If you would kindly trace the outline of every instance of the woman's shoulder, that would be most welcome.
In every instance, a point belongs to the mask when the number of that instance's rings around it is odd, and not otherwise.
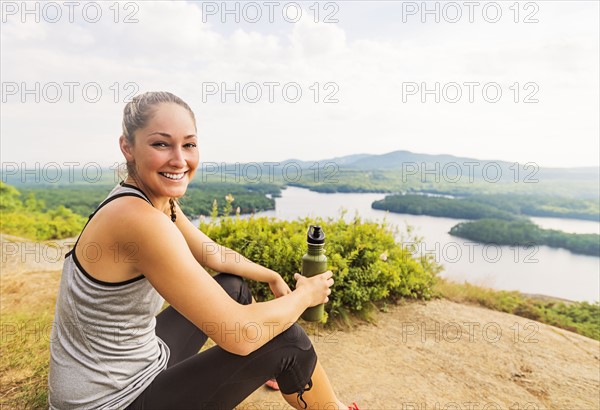
[[[92,231],[104,237],[109,236],[116,240],[124,240],[140,234],[149,235],[157,234],[161,229],[165,221],[170,221],[164,213],[154,207],[142,197],[134,195],[126,195],[112,198],[112,200],[97,210],[89,224]]]
[[[152,243],[154,238],[160,236],[162,221],[168,218],[142,198],[131,196],[121,196],[106,203],[97,210],[81,234],[74,250],[76,259],[80,262],[81,268],[94,278],[104,282],[119,282],[140,276],[136,265],[129,256],[141,254],[143,250],[140,245]],[[87,253],[90,247],[98,254],[90,261]],[[129,255],[123,259],[122,255]],[[129,263],[120,263],[125,261]]]
[[[98,217],[103,216],[103,219],[109,220],[111,224],[121,226],[127,226],[133,223],[137,223],[142,222],[146,219],[155,222],[164,219],[168,219],[166,214],[153,206],[142,197],[134,195],[127,195],[114,199],[98,210]]]

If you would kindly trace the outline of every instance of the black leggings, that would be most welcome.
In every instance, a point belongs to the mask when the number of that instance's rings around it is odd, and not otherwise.
[[[275,377],[282,392],[286,394],[298,393],[299,404],[305,404],[301,394],[312,387],[311,377],[317,361],[317,357],[311,342],[302,328],[296,323],[257,350],[246,356],[235,355],[215,346],[200,353],[197,353],[207,340],[207,336],[170,305],[157,316],[156,333],[170,348],[170,357],[167,366],[127,409],[204,409],[219,410],[232,409],[268,380]],[[237,276],[221,273],[213,277],[232,298],[242,304],[251,304],[251,295],[246,282]]]

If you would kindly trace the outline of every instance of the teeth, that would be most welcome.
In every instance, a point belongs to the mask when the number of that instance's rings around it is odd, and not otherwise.
[[[161,173],[161,175],[173,180],[180,180],[184,177],[185,173],[176,174],[168,173]]]

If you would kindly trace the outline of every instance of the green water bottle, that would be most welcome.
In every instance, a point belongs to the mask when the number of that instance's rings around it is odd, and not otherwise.
[[[302,270],[301,274],[306,277],[311,277],[324,272],[327,271],[327,258],[324,254],[324,249],[325,235],[320,226],[315,226],[311,225],[308,230],[307,235],[307,243],[308,249],[306,254],[302,258]],[[324,311],[324,303],[305,310],[301,317],[307,321],[316,322],[322,319]]]

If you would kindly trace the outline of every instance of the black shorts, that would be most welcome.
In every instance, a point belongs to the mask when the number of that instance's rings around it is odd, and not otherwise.
[[[127,409],[131,410],[144,409],[204,409],[219,410],[232,409],[268,380],[276,379],[283,394],[298,393],[299,404],[303,402],[301,394],[312,386],[311,378],[317,361],[317,357],[311,342],[302,328],[296,323],[261,347],[247,356],[236,355],[215,346],[198,353],[208,337],[193,324],[170,306],[157,315],[156,333],[170,348],[170,357],[167,366]],[[246,282],[240,277],[220,272],[214,278],[232,298],[242,304],[250,304],[252,297]]]

